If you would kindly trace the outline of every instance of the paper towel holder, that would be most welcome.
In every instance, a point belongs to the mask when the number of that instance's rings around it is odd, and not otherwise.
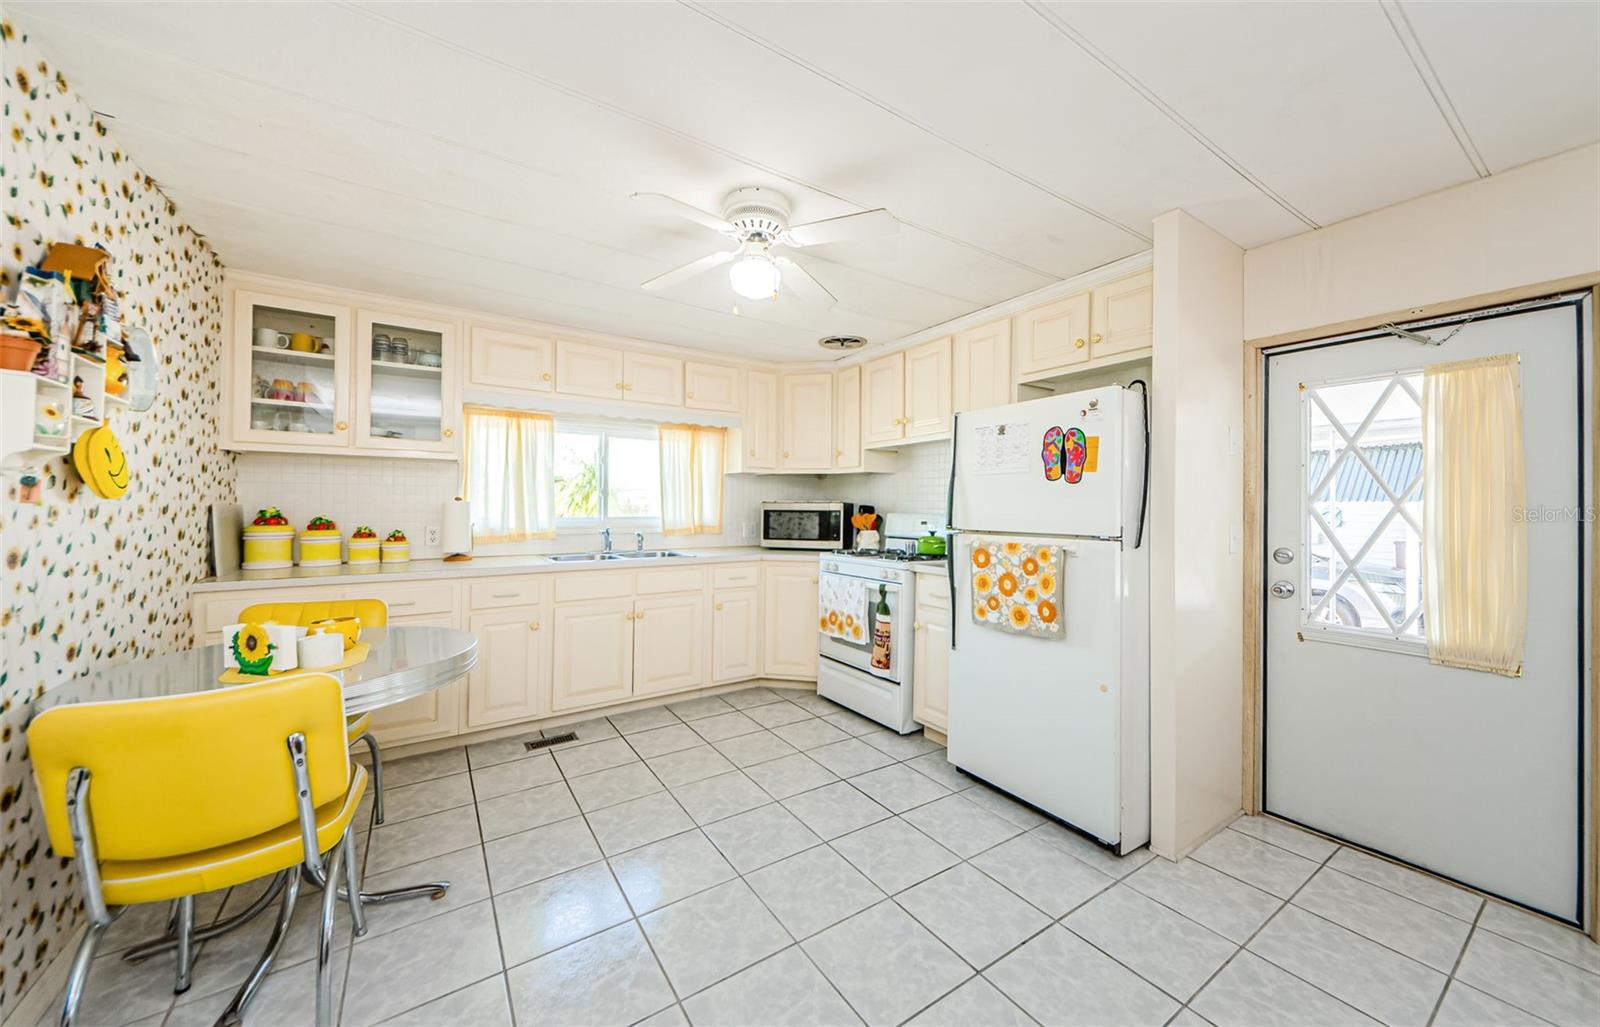
[[[444,506],[444,524],[442,534],[443,545],[446,551],[445,562],[463,562],[472,560],[471,551],[472,537],[470,504],[462,497],[458,496]]]

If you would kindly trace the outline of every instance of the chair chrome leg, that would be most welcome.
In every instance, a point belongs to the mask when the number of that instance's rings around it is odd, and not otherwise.
[[[283,899],[273,930],[263,954],[228,1006],[217,1020],[217,1024],[233,1027],[242,1023],[243,1012],[271,969],[280,948],[289,930],[300,885],[298,873],[291,869],[278,875],[283,881]]]
[[[283,875],[274,876],[272,884],[244,910],[221,921],[195,930],[193,934],[193,942],[198,943],[240,927],[257,916],[278,897],[283,887]],[[126,951],[122,957],[125,961],[136,963],[177,947],[176,920],[174,917],[167,935],[135,946]]]
[[[349,908],[354,935],[359,938],[367,933],[367,927],[360,888],[360,869],[357,864],[354,840],[351,830],[347,827],[341,845],[344,849],[344,861],[345,885],[344,889],[335,889],[340,893],[339,897],[345,900]]]
[[[178,900],[176,931],[177,961],[174,994],[181,994],[187,991],[191,984],[191,978],[194,959],[194,933],[195,899],[194,895],[186,895]]]
[[[382,760],[378,742],[370,730],[359,737],[368,747],[371,759],[374,795],[374,818],[376,823],[381,825],[385,822]]]
[[[428,883],[379,891],[359,891],[360,900],[364,904],[379,904],[425,897],[436,900],[443,898],[451,885],[449,881],[437,881]],[[346,886],[340,886],[340,899],[347,898],[348,892]]]
[[[72,1027],[85,990],[95,951],[105,930],[105,925],[97,925],[91,922],[74,956],[65,992],[60,1021],[61,1027]]]
[[[316,1027],[333,1027],[333,998],[332,975],[334,922],[338,888],[332,884],[337,881],[341,867],[341,861],[348,849],[348,828],[344,839],[332,849],[326,867],[326,879],[330,884],[323,889],[319,930],[316,993]]]

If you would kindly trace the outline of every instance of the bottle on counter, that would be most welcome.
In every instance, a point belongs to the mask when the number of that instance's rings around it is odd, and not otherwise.
[[[879,585],[879,595],[874,612],[871,662],[873,667],[886,670],[891,667],[892,655],[892,617],[890,608],[887,602],[887,585]]]

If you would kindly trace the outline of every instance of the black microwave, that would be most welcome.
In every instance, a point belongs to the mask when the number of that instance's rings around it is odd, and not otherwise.
[[[851,503],[832,501],[774,501],[762,503],[760,545],[771,548],[825,550],[847,550],[854,547],[855,531],[851,521],[855,506]]]

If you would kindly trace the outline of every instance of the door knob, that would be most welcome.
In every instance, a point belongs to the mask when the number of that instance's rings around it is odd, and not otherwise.
[[[1272,583],[1269,590],[1274,597],[1283,599],[1292,597],[1295,593],[1295,588],[1293,584],[1286,580],[1279,580]]]

